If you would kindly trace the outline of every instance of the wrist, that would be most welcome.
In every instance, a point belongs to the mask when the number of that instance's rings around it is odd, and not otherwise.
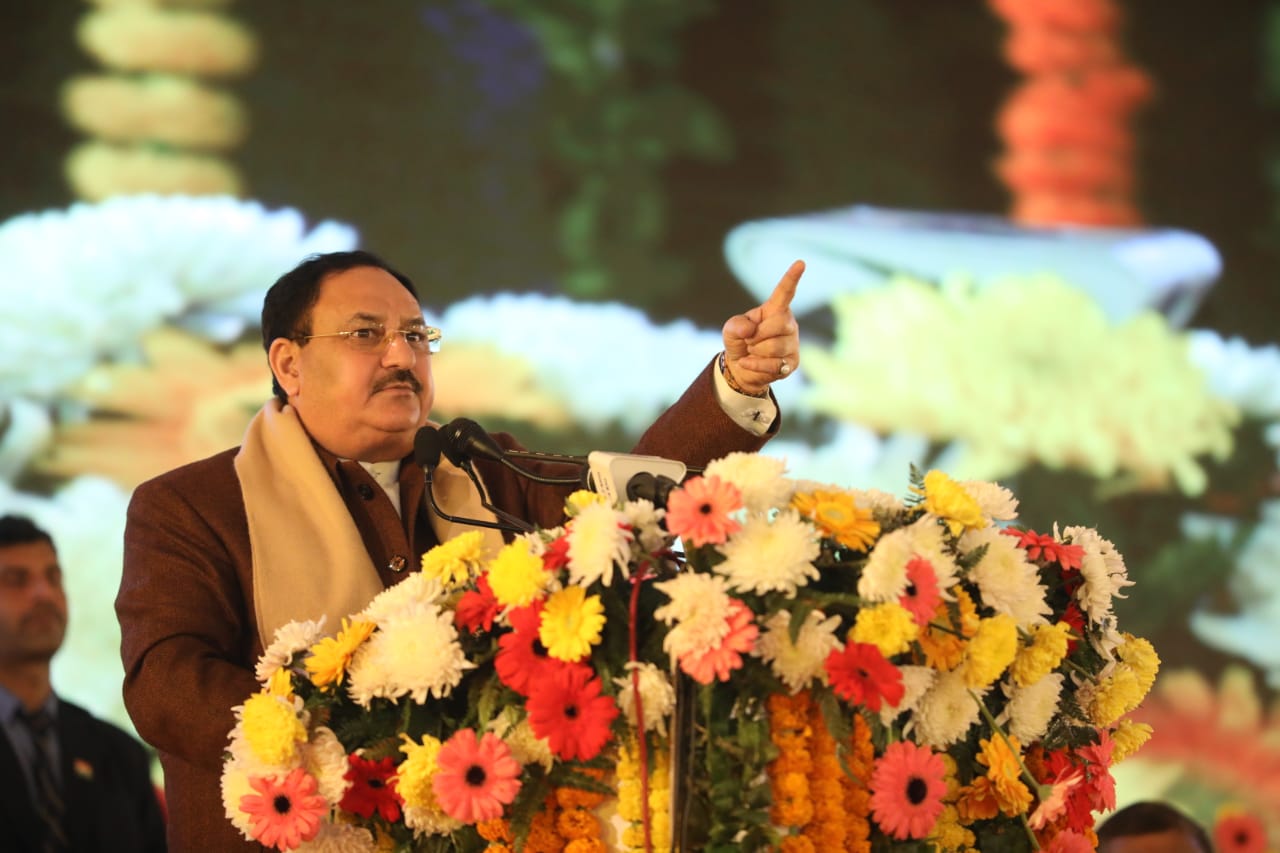
[[[768,396],[768,389],[767,387],[759,391],[751,391],[739,384],[739,383],[733,375],[727,363],[726,353],[723,350],[718,357],[718,363],[721,374],[724,378],[730,389],[739,394],[755,398],[764,398]]]

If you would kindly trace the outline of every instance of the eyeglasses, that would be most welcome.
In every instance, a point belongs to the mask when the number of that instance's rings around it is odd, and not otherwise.
[[[380,325],[372,325],[344,331],[298,336],[295,340],[306,341],[315,338],[338,337],[345,339],[349,346],[360,352],[367,353],[381,352],[391,343],[396,336],[402,336],[410,348],[419,353],[435,353],[439,351],[443,332],[438,328],[429,326],[405,329],[387,329]]]

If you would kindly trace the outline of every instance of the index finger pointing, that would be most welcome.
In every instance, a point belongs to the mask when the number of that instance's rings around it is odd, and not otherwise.
[[[784,274],[763,307],[766,314],[782,312],[788,310],[791,302],[795,295],[798,284],[805,270],[805,262],[801,260],[795,260]]]

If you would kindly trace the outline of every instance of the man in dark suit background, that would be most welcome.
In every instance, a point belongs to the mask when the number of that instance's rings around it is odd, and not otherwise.
[[[53,538],[24,516],[0,516],[0,732],[0,848],[17,853],[65,851],[135,851],[153,853],[166,850],[163,816],[150,775],[149,758],[140,743],[124,731],[55,695],[50,682],[50,661],[63,642],[69,612]]]

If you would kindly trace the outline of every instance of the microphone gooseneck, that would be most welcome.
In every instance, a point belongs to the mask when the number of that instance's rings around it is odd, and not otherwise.
[[[508,456],[509,452],[502,449],[477,422],[466,418],[457,418],[440,428],[444,456],[455,465],[467,469],[472,459],[479,458],[498,462],[524,478],[540,483],[551,485],[576,485],[582,482],[581,476],[565,477],[551,477],[535,473],[515,464]],[[512,451],[512,455],[528,458],[528,454]]]

